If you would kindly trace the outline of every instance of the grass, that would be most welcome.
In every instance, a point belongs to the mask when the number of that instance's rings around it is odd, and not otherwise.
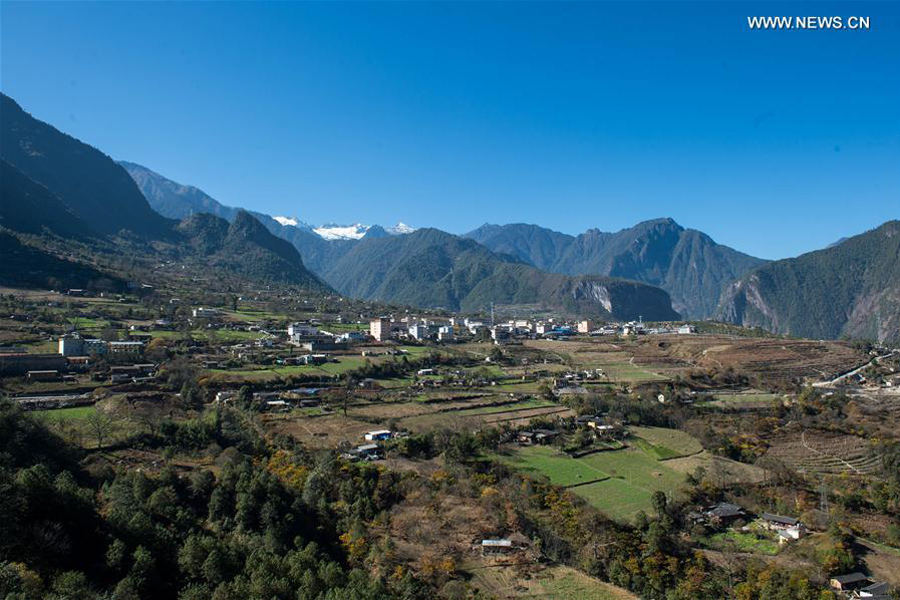
[[[621,521],[628,521],[632,519],[641,511],[650,514],[652,510],[652,492],[622,479],[613,478],[604,481],[575,488],[572,491],[611,518]]]
[[[709,542],[711,546],[718,548],[728,545],[732,545],[739,552],[759,554],[774,556],[779,552],[779,547],[777,542],[767,538],[759,538],[752,533],[739,532],[735,531],[727,531],[729,532],[718,533],[709,537]]]
[[[56,353],[58,349],[58,342],[54,340],[47,340],[23,345],[27,353]]]
[[[82,420],[95,413],[97,409],[92,405],[87,406],[81,406],[65,408],[34,411],[36,415],[45,418],[55,420]]]
[[[210,373],[226,376],[230,378],[243,378],[256,381],[263,381],[280,377],[287,377],[293,375],[301,375],[306,374],[335,376],[363,366],[365,362],[363,358],[352,356],[342,356],[337,363],[330,362],[320,365],[309,365],[261,367],[256,369],[239,369],[235,370],[221,369],[209,369]]]
[[[702,451],[702,446],[697,439],[685,432],[674,429],[655,427],[642,427],[634,426],[629,429],[634,435],[651,445],[654,451],[659,452],[656,458],[671,458],[693,454]]]
[[[553,577],[547,577],[540,580],[541,587],[548,597],[563,599],[576,598],[586,600],[616,600],[635,597],[631,594],[622,589],[595,579],[574,570],[566,569],[555,573]]]
[[[536,446],[516,449],[512,457],[500,457],[504,462],[527,472],[543,475],[556,485],[565,486],[608,477],[605,481],[575,487],[571,491],[614,519],[625,521],[630,520],[640,511],[651,513],[653,492],[660,491],[670,494],[676,493],[684,482],[684,475],[668,467],[653,454],[640,447],[594,453],[578,459],[569,458],[548,447]]]
[[[513,410],[540,408],[555,406],[560,406],[555,403],[550,401],[535,398],[513,403],[496,406],[490,406],[461,410],[456,414],[467,415],[492,414],[507,412]]]
[[[506,383],[495,386],[495,389],[506,392],[521,393],[537,393],[540,389],[540,382],[525,382],[523,383]]]
[[[431,352],[436,351],[434,348],[427,346],[400,346],[399,349],[404,350],[410,355],[415,356],[420,355],[427,354]]]
[[[608,474],[589,465],[580,460],[574,459],[552,448],[545,446],[532,446],[517,449],[512,456],[500,456],[500,460],[523,471],[547,477],[553,485],[566,486],[604,478],[608,476]]]
[[[183,337],[187,334],[194,338],[213,340],[224,342],[257,340],[263,338],[265,335],[259,332],[235,330],[214,330],[199,329],[186,332],[182,331],[160,330],[151,330],[148,332],[153,338],[178,339]]]
[[[636,438],[633,442],[644,451],[653,456],[658,460],[662,460],[681,457],[684,456],[680,453],[667,447],[653,444],[640,438]]]

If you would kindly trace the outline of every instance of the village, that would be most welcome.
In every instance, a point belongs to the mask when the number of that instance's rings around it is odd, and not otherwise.
[[[270,300],[242,299],[217,305],[169,301],[156,306],[77,294],[21,301],[2,321],[8,333],[0,349],[0,372],[5,392],[14,402],[117,465],[147,460],[146,454],[118,447],[119,441],[158,431],[168,419],[209,418],[223,410],[241,411],[268,435],[287,435],[313,452],[334,453],[339,460],[431,475],[442,468],[440,440],[451,432],[489,439],[485,457],[536,481],[546,482],[621,523],[641,523],[662,502],[683,507],[677,518],[686,540],[715,561],[804,557],[829,540],[827,507],[774,500],[766,490],[789,469],[827,485],[834,503],[841,499],[838,478],[852,476],[861,483],[877,472],[877,465],[851,434],[803,434],[815,452],[788,445],[791,435],[765,436],[757,455],[721,447],[724,441],[747,445],[747,439],[731,433],[734,421],[795,410],[802,380],[824,394],[841,394],[900,410],[898,355],[893,349],[741,335],[703,323],[608,322],[557,318],[493,319],[492,311],[470,316],[369,307],[371,312],[351,311],[336,299],[333,309],[279,308]],[[540,554],[529,537],[517,529],[460,525],[464,543],[447,551],[457,559],[503,567],[524,560],[540,565]],[[874,560],[858,562],[860,569],[822,573],[822,583],[844,598],[885,598],[898,583],[888,568],[890,553],[866,541]],[[184,468],[213,466],[215,459],[193,452],[175,461]],[[880,531],[857,529],[859,539],[872,540]],[[66,319],[39,317],[41,305]],[[165,462],[156,456],[147,468]],[[847,445],[846,454],[829,453]]]

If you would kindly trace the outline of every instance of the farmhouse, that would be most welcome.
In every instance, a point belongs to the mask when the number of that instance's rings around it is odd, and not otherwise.
[[[796,518],[766,513],[761,514],[761,525],[765,528],[774,531],[779,531],[796,530],[796,536],[792,539],[799,539],[802,535],[802,530],[805,530],[805,526]]]
[[[861,588],[857,590],[855,595],[860,598],[869,598],[873,600],[877,600],[890,598],[891,590],[889,584],[885,582],[878,582]]]
[[[534,432],[534,438],[537,443],[542,444],[546,444],[550,443],[554,440],[559,436],[559,432],[554,430],[544,429],[536,429]]]
[[[853,573],[832,577],[829,582],[830,586],[836,590],[845,591],[857,589],[864,583],[868,583],[869,581],[868,577],[859,572],[853,572]]]
[[[217,309],[201,307],[197,307],[192,310],[192,316],[196,318],[210,318],[218,316],[221,313]]]
[[[722,524],[736,520],[745,516],[744,510],[739,506],[725,502],[721,502],[707,510],[705,515],[712,524]]]

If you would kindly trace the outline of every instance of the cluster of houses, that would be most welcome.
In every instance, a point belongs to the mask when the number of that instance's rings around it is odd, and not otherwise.
[[[304,387],[281,391],[264,391],[252,393],[252,401],[261,412],[287,412],[294,408],[313,408],[322,407],[321,388]],[[221,390],[215,396],[215,403],[226,405],[232,404],[237,400],[239,392],[235,390]]]
[[[593,434],[596,439],[606,441],[621,439],[626,436],[626,430],[623,424],[602,416],[590,415],[584,415],[575,418],[573,422],[564,420],[557,422],[565,429],[583,429]],[[558,429],[540,428],[518,430],[515,436],[515,441],[522,446],[551,444],[560,438],[561,433]]]
[[[741,507],[727,502],[722,502],[708,508],[704,511],[691,513],[689,517],[693,522],[715,528],[725,528],[733,526],[737,521],[745,522],[755,518]],[[754,520],[761,529],[773,532],[777,535],[779,544],[784,544],[803,538],[808,532],[806,526],[797,518],[765,512]]]
[[[77,332],[61,336],[58,340],[58,353],[30,353],[19,347],[7,347],[0,350],[0,376],[25,376],[28,381],[60,381],[75,380],[71,372],[85,371],[93,357],[100,357],[112,363],[133,363],[142,359],[144,351],[144,343],[137,341],[109,341],[81,336]]]
[[[446,342],[462,337],[477,336],[488,330],[492,339],[497,343],[508,343],[515,340],[543,338],[552,339],[560,339],[581,334],[595,336],[606,335],[659,334],[689,334],[696,333],[696,328],[690,325],[670,328],[666,327],[647,328],[642,322],[619,323],[599,326],[592,320],[580,320],[574,321],[550,319],[543,321],[523,319],[514,319],[499,323],[485,323],[482,319],[473,318],[451,317],[444,320],[420,319],[408,316],[397,319],[382,317],[370,320],[369,334],[372,339],[382,342],[391,339],[400,339],[429,340]]]
[[[392,439],[396,434],[389,430],[376,430],[365,433],[364,438],[366,443],[355,447],[342,454],[342,457],[349,460],[362,460],[369,461],[378,460],[384,458],[384,452],[383,447],[378,443]]]

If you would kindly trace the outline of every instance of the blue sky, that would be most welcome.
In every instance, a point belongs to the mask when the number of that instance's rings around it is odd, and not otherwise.
[[[646,219],[669,216],[737,249],[766,258],[784,257],[815,249],[900,216],[900,3],[579,2],[575,3],[19,3],[0,3],[0,86],[30,113],[118,158],[138,162],[174,180],[198,186],[222,203],[295,216],[314,224],[330,221],[392,224],[398,220],[460,233],[485,223],[533,222],[572,234],[593,227],[613,231]],[[747,15],[860,15],[872,18],[870,31],[748,31]]]

